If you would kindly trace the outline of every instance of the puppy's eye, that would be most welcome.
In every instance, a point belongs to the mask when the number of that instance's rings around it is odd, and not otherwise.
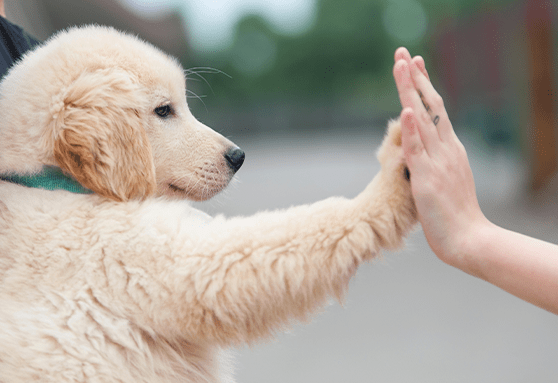
[[[166,105],[161,106],[154,109],[155,114],[162,118],[166,118],[170,117],[173,113],[173,110],[170,104],[166,104]]]

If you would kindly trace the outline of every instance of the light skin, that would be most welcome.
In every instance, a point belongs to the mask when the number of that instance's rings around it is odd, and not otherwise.
[[[488,220],[481,211],[476,194],[474,180],[465,149],[455,134],[441,97],[432,86],[423,59],[419,56],[412,58],[406,48],[399,48],[396,52],[393,72],[403,109],[401,114],[403,147],[406,159],[411,175],[411,186],[423,231],[432,250],[444,262],[495,285],[518,297],[558,315],[558,246],[499,227]]]
[[[4,0],[0,0],[0,16],[4,17],[5,18],[6,16],[4,6]]]

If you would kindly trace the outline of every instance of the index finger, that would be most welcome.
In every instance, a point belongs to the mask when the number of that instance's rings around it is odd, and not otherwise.
[[[430,117],[416,87],[410,72],[410,65],[404,60],[399,60],[395,65],[393,71],[396,84],[403,109],[408,108],[412,109],[419,122],[417,128],[420,133],[422,141],[427,152],[431,151],[433,146],[439,141],[438,133],[435,126],[431,122]]]

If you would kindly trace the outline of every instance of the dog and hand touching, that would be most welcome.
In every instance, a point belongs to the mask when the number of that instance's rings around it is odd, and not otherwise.
[[[108,27],[88,26],[64,30],[29,52],[8,71],[0,86],[0,246],[0,382],[234,382],[226,367],[227,349],[267,338],[318,311],[331,298],[342,299],[357,268],[384,250],[401,249],[405,236],[420,222],[432,249],[442,260],[553,312],[558,312],[558,265],[543,256],[557,249],[553,245],[500,230],[486,220],[478,206],[473,179],[464,149],[453,130],[442,101],[430,83],[423,60],[402,48],[395,53],[394,74],[403,109],[401,118],[389,122],[377,155],[382,170],[370,175],[371,183],[353,199],[334,197],[316,203],[242,217],[212,217],[185,202],[210,199],[226,187],[244,162],[245,154],[237,145],[196,120],[187,106],[185,73],[178,61],[140,39]],[[498,261],[501,248],[473,249],[487,256],[481,264],[472,255],[471,235],[485,245],[498,236],[505,237],[509,246],[527,244],[537,252],[536,265],[520,258],[526,271],[516,265],[493,267],[487,261]],[[542,298],[530,284],[536,274],[538,286],[551,291]]]
[[[63,31],[27,55],[11,69],[1,84],[0,108],[5,112],[0,127],[0,172],[7,180],[0,183],[0,328],[0,367],[2,382],[31,382],[39,375],[41,381],[165,382],[202,382],[231,381],[218,366],[224,348],[263,339],[318,310],[332,297],[341,299],[358,266],[376,256],[382,248],[397,249],[417,219],[403,152],[399,121],[391,122],[378,156],[382,169],[363,192],[354,199],[333,198],[280,211],[262,212],[250,217],[210,217],[182,201],[208,199],[224,189],[244,161],[244,154],[236,145],[197,121],[187,108],[184,70],[174,59],[137,38],[106,27],[91,26]],[[20,185],[19,178],[47,177],[57,169],[94,193],[77,193]]]

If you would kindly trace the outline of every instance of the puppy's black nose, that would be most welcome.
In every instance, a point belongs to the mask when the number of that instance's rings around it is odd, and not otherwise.
[[[228,150],[224,155],[227,161],[230,168],[235,172],[241,167],[243,163],[245,158],[245,154],[244,151],[237,147],[233,147]]]

